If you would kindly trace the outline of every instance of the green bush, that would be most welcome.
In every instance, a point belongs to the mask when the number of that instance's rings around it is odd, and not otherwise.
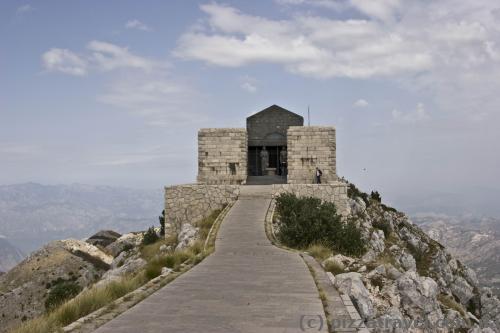
[[[150,227],[146,232],[144,235],[144,237],[142,243],[143,245],[147,245],[155,243],[159,238],[155,231],[154,227]]]
[[[337,252],[352,255],[359,255],[365,252],[365,246],[361,236],[361,233],[353,221],[342,222],[333,203],[323,202],[319,199],[310,197],[297,198],[294,194],[284,193],[279,196],[276,201],[276,211],[280,219],[280,227],[277,235],[280,241],[286,245],[294,248],[305,249],[314,244],[322,244]]]
[[[72,298],[78,294],[79,294],[82,289],[76,282],[70,281],[62,281],[64,282],[59,282],[52,287],[49,291],[48,296],[45,302],[45,307],[48,312],[53,309],[67,300]]]
[[[159,216],[160,232],[160,236],[165,236],[165,210],[163,210],[161,216]]]
[[[378,191],[372,191],[370,195],[370,199],[375,201],[379,203],[381,203],[381,196]]]
[[[383,217],[379,217],[375,219],[372,222],[373,227],[374,227],[383,231],[386,239],[390,236],[392,229],[391,231],[391,226],[389,222]]]
[[[369,199],[368,194],[361,191],[357,188],[354,184],[350,183],[348,189],[347,188],[347,193],[349,198],[354,199],[357,197],[359,197],[364,201],[367,206],[369,205]]]

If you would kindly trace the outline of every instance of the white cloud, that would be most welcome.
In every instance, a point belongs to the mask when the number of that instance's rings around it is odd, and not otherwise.
[[[132,54],[127,48],[121,47],[110,43],[93,40],[86,46],[92,53],[91,58],[94,63],[102,70],[108,71],[121,68],[133,68],[143,70],[147,72],[153,71],[153,69],[157,69],[165,66],[166,64]]]
[[[348,8],[349,4],[345,1],[331,0],[275,0],[275,2],[281,5],[290,6],[310,6],[322,8],[332,9],[337,11]]]
[[[353,104],[354,107],[360,108],[364,108],[368,106],[369,104],[366,100],[362,99],[360,99],[356,101]]]
[[[203,121],[205,117],[195,112],[190,108],[197,96],[191,89],[175,80],[166,77],[162,75],[148,75],[144,76],[130,77],[114,81],[110,86],[107,91],[98,97],[98,101],[130,113],[143,118],[148,125],[154,126],[167,127],[186,123]]]
[[[87,70],[88,64],[85,59],[69,50],[57,48],[53,48],[46,52],[42,56],[42,63],[45,69],[49,71],[56,71],[61,72],[67,74],[78,76],[82,76],[87,74]]]
[[[181,59],[202,61],[209,64],[226,67],[240,67],[257,63],[269,63],[278,65],[293,74],[320,79],[341,78],[364,79],[388,79],[409,90],[423,92],[432,98],[437,108],[444,111],[461,112],[471,120],[486,119],[494,113],[498,113],[500,82],[500,7],[490,0],[466,0],[462,1],[446,0],[418,2],[398,0],[364,1],[360,0],[276,0],[279,4],[298,7],[289,15],[278,19],[248,14],[233,7],[214,3],[199,7],[206,17],[194,29],[190,29],[179,38],[174,54]],[[331,11],[320,10],[328,7]]]
[[[250,93],[255,93],[257,90],[257,83],[258,83],[256,79],[252,77],[248,76],[245,76],[241,78],[241,82],[240,87],[244,90]]]
[[[249,82],[245,82],[241,84],[241,88],[247,91],[248,92],[253,93],[257,91],[257,87],[251,83]]]
[[[289,71],[303,75],[320,78],[340,77],[363,78],[404,73],[416,73],[429,69],[433,64],[433,60],[426,47],[413,39],[406,36],[402,33],[388,32],[383,23],[363,20],[340,20],[304,15],[295,16],[287,20],[274,20],[245,14],[234,8],[216,4],[202,5],[200,9],[208,15],[208,27],[204,30],[190,31],[181,36],[175,54],[181,58],[201,60],[218,66],[237,67],[252,63],[262,62],[282,64]]]
[[[128,29],[135,29],[143,31],[152,31],[152,28],[140,21],[136,19],[133,19],[126,22],[125,27]]]
[[[32,5],[28,4],[24,4],[26,5],[19,6],[17,9],[17,13],[21,14],[24,13],[32,11],[35,9]]]
[[[396,109],[392,110],[392,118],[395,123],[406,124],[414,124],[429,120],[431,118],[426,111],[423,103],[419,103],[414,111],[405,113],[401,112]]]
[[[111,43],[95,40],[88,43],[87,48],[88,52],[79,55],[68,49],[54,48],[46,52],[42,56],[42,62],[43,66],[46,70],[79,76],[84,76],[91,70],[109,71],[121,69],[134,69],[150,73],[157,71],[162,71],[168,67],[167,61],[159,61],[136,55],[130,52],[128,48],[119,46]]]

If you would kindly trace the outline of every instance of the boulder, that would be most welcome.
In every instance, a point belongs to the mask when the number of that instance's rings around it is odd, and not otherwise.
[[[165,253],[170,251],[172,250],[172,246],[168,245],[168,246],[165,244],[164,244],[160,246],[159,250],[161,253]]]
[[[441,319],[443,319],[443,315],[440,309],[439,303],[437,299],[438,291],[438,284],[432,279],[428,277],[421,277],[414,271],[407,271],[396,280],[397,286],[401,299],[401,308],[410,318],[415,319],[427,318],[431,322],[436,322]]]
[[[345,269],[349,267],[354,263],[357,261],[353,258],[339,254],[338,254],[334,256],[331,256],[322,262],[322,266],[325,267],[328,263],[332,263],[342,268],[343,269]]]
[[[172,269],[167,267],[163,267],[161,271],[161,275],[167,275],[171,273],[172,272],[174,271]]]
[[[403,249],[396,245],[392,245],[389,249],[394,258],[401,268],[405,271],[416,271],[416,262],[413,256],[409,253],[408,253],[406,249]]]
[[[91,244],[84,242],[80,240],[70,239],[58,241],[66,250],[74,254],[87,260],[94,261],[96,265],[101,265],[108,268],[112,261],[113,257],[105,253],[95,246]]]
[[[481,320],[480,318],[481,327],[490,328],[496,331],[500,331],[500,301],[497,296],[495,296],[490,288],[482,288],[481,291]]]
[[[405,251],[404,251],[398,259],[399,262],[402,268],[407,271],[413,270],[414,272],[416,269],[416,262],[413,256]]]
[[[372,302],[370,298],[370,294],[364,285],[361,279],[362,274],[355,272],[350,272],[336,275],[335,284],[336,287],[340,292],[350,296],[351,299],[358,310],[360,314],[363,319],[372,319],[375,313],[374,308]]]
[[[122,235],[118,233],[111,230],[101,230],[87,239],[86,242],[93,245],[105,247],[117,240],[117,239]]]
[[[403,274],[391,264],[387,264],[386,271],[386,275],[389,279],[396,280]]]
[[[123,251],[132,249],[132,248],[140,246],[142,242],[143,237],[143,233],[127,233],[118,238],[117,240],[106,247],[107,250],[115,257]]]
[[[404,318],[398,308],[394,307],[390,307],[385,313],[376,319],[378,323],[383,323],[382,328],[381,325],[377,325],[373,330],[374,333],[404,333],[408,331],[404,329],[402,323],[404,323]]]
[[[98,286],[105,285],[109,283],[120,279],[128,275],[135,273],[139,270],[143,268],[147,263],[144,259],[141,258],[136,255],[125,260],[125,262],[120,266],[114,269],[109,270],[103,275],[101,279],[96,285]]]
[[[452,294],[459,299],[460,303],[464,305],[468,304],[468,303],[474,296],[474,288],[468,284],[466,280],[460,276],[456,276],[450,287]]]
[[[465,328],[468,326],[467,323],[462,316],[458,311],[452,309],[448,309],[445,313],[445,319],[448,326],[448,327],[452,328],[452,327],[457,329],[461,328]]]
[[[176,248],[176,250],[178,250],[186,248],[190,246],[195,242],[197,233],[198,232],[198,228],[196,228],[190,224],[186,223],[185,222],[182,226],[178,236],[178,244]]]
[[[378,255],[384,251],[385,247],[385,238],[384,234],[382,230],[377,229],[372,232],[370,239],[368,243],[368,250],[362,258],[362,261],[366,263],[373,261]]]
[[[364,201],[359,197],[354,198],[356,199],[349,199],[349,203],[351,210],[351,214],[354,215],[358,215],[364,213],[366,209],[366,205]]]

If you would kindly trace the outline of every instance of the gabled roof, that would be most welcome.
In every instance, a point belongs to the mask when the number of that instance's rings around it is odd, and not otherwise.
[[[249,119],[257,116],[261,116],[267,113],[284,113],[289,114],[293,116],[298,118],[303,119],[303,117],[297,114],[290,111],[279,106],[274,104],[274,105],[268,107],[263,110],[256,113],[246,118]]]

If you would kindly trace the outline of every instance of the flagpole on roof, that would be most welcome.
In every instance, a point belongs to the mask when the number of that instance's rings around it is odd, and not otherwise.
[[[310,126],[310,108],[308,104],[308,126]]]

